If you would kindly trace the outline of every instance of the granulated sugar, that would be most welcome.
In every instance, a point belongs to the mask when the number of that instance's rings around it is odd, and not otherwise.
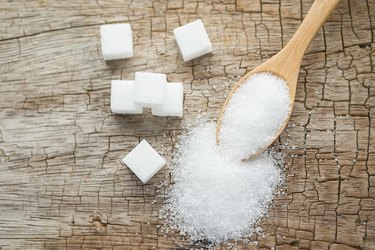
[[[279,183],[282,175],[277,163],[269,154],[265,153],[253,160],[244,162],[239,160],[235,161],[220,151],[216,144],[215,133],[216,124],[212,122],[206,122],[196,127],[187,135],[181,138],[175,158],[175,163],[172,169],[174,184],[167,195],[167,203],[160,212],[161,218],[165,220],[168,227],[179,231],[181,235],[185,235],[192,241],[207,240],[212,244],[216,244],[230,240],[239,240],[249,236],[254,233],[254,225],[267,211],[276,187]]]
[[[230,155],[232,159],[243,159],[256,152],[270,143],[279,129],[285,122],[288,117],[290,110],[290,96],[286,82],[282,79],[270,73],[258,73],[250,77],[246,82],[241,85],[233,95],[231,100],[224,114],[219,138],[223,152]]]
[[[224,116],[221,129],[220,146],[216,146],[215,130],[217,125],[212,122],[207,122],[197,126],[180,140],[172,171],[174,183],[166,195],[167,201],[160,213],[167,225],[192,241],[204,240],[213,245],[231,240],[239,240],[250,237],[256,230],[254,226],[262,216],[266,214],[275,190],[283,176],[280,168],[282,159],[268,153],[263,153],[255,159],[246,161],[241,160],[269,143],[286,120],[290,111],[290,95],[285,81],[269,73],[254,74],[235,92]]]

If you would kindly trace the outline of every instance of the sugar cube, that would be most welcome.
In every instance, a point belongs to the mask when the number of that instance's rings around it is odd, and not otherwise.
[[[122,161],[129,167],[132,171],[144,184],[148,182],[166,163],[165,159],[158,154],[155,150],[146,140],[142,140],[133,150],[124,157]]]
[[[178,46],[183,57],[184,61],[188,61],[208,53],[212,52],[213,48],[207,33],[206,32],[205,28],[201,19],[195,21],[174,29],[173,32]]]
[[[166,94],[164,103],[159,107],[155,107],[151,110],[153,115],[160,116],[173,116],[182,117],[183,115],[183,84],[181,83],[167,83],[166,88]]]
[[[142,107],[135,104],[133,100],[134,87],[135,83],[134,81],[116,80],[112,80],[111,83],[111,110],[113,113],[124,114],[141,114],[143,113],[143,109]]]
[[[144,72],[135,72],[135,78],[134,101],[138,105],[151,108],[163,104],[165,96],[166,86],[167,81],[165,74],[152,73]]]
[[[101,42],[102,55],[105,60],[112,60],[119,59],[128,58],[133,56],[133,49],[132,30],[130,24],[109,24],[100,26]]]

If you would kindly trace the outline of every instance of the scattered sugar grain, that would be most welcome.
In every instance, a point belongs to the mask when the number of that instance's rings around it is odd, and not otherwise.
[[[215,136],[215,122],[206,122],[192,129],[189,134],[181,138],[172,169],[174,184],[170,191],[166,193],[167,201],[160,214],[170,228],[175,228],[179,231],[181,236],[188,235],[191,241],[207,240],[211,245],[232,240],[241,240],[256,232],[254,226],[267,211],[276,187],[282,179],[280,169],[275,161],[269,154],[265,153],[256,159],[247,162],[235,161],[221,152],[216,145]],[[236,145],[237,149],[243,146]]]
[[[290,94],[286,82],[282,79],[270,73],[266,72],[252,75],[246,82],[241,85],[233,95],[223,117],[220,136],[220,141],[223,152],[230,154],[233,159],[242,159],[268,145],[273,139],[278,130],[285,122],[289,115],[290,109]]]

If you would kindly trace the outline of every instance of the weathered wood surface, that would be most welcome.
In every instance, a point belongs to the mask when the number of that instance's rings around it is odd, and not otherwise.
[[[204,112],[210,117],[217,117],[226,95],[237,78],[280,50],[291,37],[313,0],[210,0],[197,2],[192,0],[155,1],[95,0],[62,1],[58,0],[0,0],[0,240],[0,249],[78,249],[82,248],[121,249],[172,248],[176,246],[172,236],[165,237],[159,228],[158,212],[164,200],[156,196],[160,192],[159,183],[169,177],[167,167],[144,186],[119,160],[144,137],[169,161],[179,134],[183,131],[184,124],[191,122]],[[287,155],[287,194],[277,198],[268,218],[261,223],[267,237],[257,239],[259,248],[294,249],[375,249],[375,51],[375,0],[342,0],[333,15],[314,40],[303,61],[299,79],[296,102],[289,131],[289,138],[297,148],[283,150]],[[185,94],[185,119],[157,118],[147,113],[140,116],[116,116],[110,113],[110,79],[133,79],[134,72],[141,70],[167,73],[169,81],[183,81]],[[203,19],[215,48],[214,54],[185,63],[181,59],[172,34],[172,28],[200,17]],[[100,56],[99,24],[130,21],[134,31],[135,57],[128,60],[105,63]],[[284,142],[289,139],[285,131],[280,140]],[[255,246],[243,245],[244,250]]]

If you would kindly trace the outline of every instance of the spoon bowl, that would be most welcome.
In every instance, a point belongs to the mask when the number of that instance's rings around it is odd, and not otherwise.
[[[245,82],[253,75],[257,73],[268,72],[273,74],[285,80],[288,86],[290,97],[290,112],[284,122],[280,125],[279,130],[275,133],[271,142],[264,146],[254,153],[249,155],[246,159],[250,159],[255,157],[262,153],[266,149],[277,139],[284,129],[289,121],[294,103],[298,77],[300,67],[305,51],[306,51],[315,35],[338,4],[339,0],[315,0],[313,4],[297,31],[287,45],[279,52],[267,61],[253,69],[244,76],[233,86],[226,99],[221,110],[217,124],[216,131],[216,140],[217,144],[220,144],[220,130],[225,112],[233,96],[240,86]]]

